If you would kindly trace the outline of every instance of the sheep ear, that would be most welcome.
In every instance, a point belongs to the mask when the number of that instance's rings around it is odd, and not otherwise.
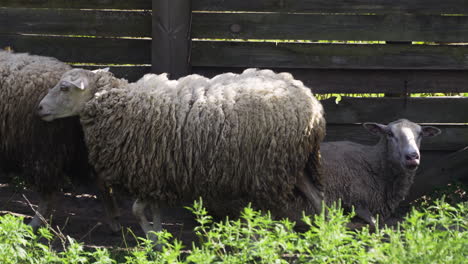
[[[431,126],[423,126],[421,127],[422,131],[422,136],[425,137],[433,137],[438,135],[441,134],[441,130],[435,127]]]
[[[77,79],[72,81],[69,81],[69,83],[81,90],[83,90],[88,86],[88,82],[87,78],[85,78],[81,77]]]
[[[109,72],[110,68],[109,67],[105,67],[107,68],[98,69],[91,71],[94,73],[105,72]]]
[[[363,125],[370,133],[378,135],[385,134],[388,129],[386,125],[381,124],[377,123],[364,123]]]

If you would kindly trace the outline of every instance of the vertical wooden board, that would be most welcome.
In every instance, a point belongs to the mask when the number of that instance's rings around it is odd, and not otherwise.
[[[190,51],[191,7],[191,0],[153,0],[152,45],[152,72],[157,73],[169,73],[169,77],[175,79],[187,75],[190,71]]]

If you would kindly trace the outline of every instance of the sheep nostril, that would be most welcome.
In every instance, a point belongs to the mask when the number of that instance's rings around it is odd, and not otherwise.
[[[415,152],[414,153],[406,154],[405,156],[406,160],[418,160],[419,158],[419,154]]]

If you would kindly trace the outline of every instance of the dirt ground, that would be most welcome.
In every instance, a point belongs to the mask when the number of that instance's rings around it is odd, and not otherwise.
[[[105,247],[124,248],[136,245],[136,241],[132,233],[138,236],[144,236],[136,220],[131,213],[132,198],[124,198],[119,201],[121,212],[120,222],[122,229],[120,233],[112,233],[106,224],[103,208],[97,196],[86,191],[79,191],[73,194],[67,192],[59,194],[53,214],[50,222],[53,228],[59,228],[64,235],[67,235],[90,247]],[[8,213],[25,217],[25,221],[29,222],[34,213],[30,206],[37,207],[39,201],[39,197],[36,192],[30,190],[17,188],[8,183],[0,177],[0,216]],[[196,240],[196,237],[192,230],[196,225],[193,215],[188,210],[181,208],[171,208],[163,210],[162,215],[163,228],[172,233],[174,237],[181,241],[187,246],[191,245],[191,242]],[[55,241],[59,247],[59,241]]]

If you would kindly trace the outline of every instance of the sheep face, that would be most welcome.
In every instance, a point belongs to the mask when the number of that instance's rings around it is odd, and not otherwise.
[[[82,69],[73,69],[63,74],[61,79],[48,93],[40,102],[36,113],[45,121],[50,121],[61,118],[78,115],[83,108],[86,102],[93,97],[93,93],[95,84],[95,71],[91,71]]]
[[[420,150],[419,150],[422,137],[432,137],[441,133],[440,129],[430,126],[421,126],[408,120],[401,119],[385,125],[376,123],[365,123],[364,127],[372,133],[379,135],[385,139],[387,143],[387,152],[389,156],[388,158],[391,162],[405,170],[411,171],[415,171],[418,167],[420,163]]]

